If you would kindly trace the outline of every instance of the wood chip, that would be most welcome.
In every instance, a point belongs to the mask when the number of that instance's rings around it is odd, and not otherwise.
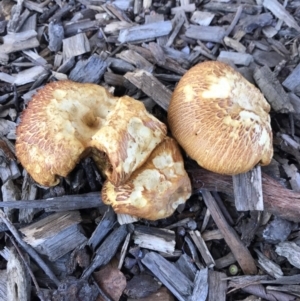
[[[90,45],[85,33],[80,33],[76,35],[69,38],[63,39],[63,53],[64,61],[65,61],[75,56],[81,55],[90,51]]]
[[[30,297],[31,293],[31,281],[28,269],[23,260],[18,254],[16,250],[11,249],[9,253],[9,258],[7,264],[7,294],[5,300],[17,301],[28,301],[32,299]]]
[[[143,70],[139,70],[133,73],[131,72],[126,73],[124,76],[127,79],[133,84],[140,89],[147,95],[150,97],[159,105],[164,109],[167,110],[169,103],[171,98],[172,92],[168,89],[161,83],[151,74],[150,73]]]
[[[175,235],[174,231],[165,229],[154,228],[136,225],[133,236],[134,242],[142,248],[150,249],[156,251],[172,254],[175,250]]]
[[[263,0],[262,3],[264,7],[268,9],[278,18],[287,24],[288,26],[293,28],[300,32],[300,27],[295,20],[291,15],[284,7],[284,6],[280,4],[277,0]]]
[[[235,175],[233,177],[233,183],[235,204],[237,211],[243,211],[254,210],[263,211],[264,209],[263,199],[262,186],[261,170],[260,166],[257,166],[250,171],[246,173]]]
[[[227,284],[224,280],[226,278],[226,274],[224,273],[213,271],[209,271],[209,278],[208,276],[209,281],[209,285],[208,300],[213,300],[224,301],[226,300]]]
[[[245,274],[256,274],[257,269],[254,260],[251,255],[249,251],[243,244],[234,229],[228,225],[215,200],[212,196],[210,192],[203,190],[202,195],[206,205],[210,211],[213,218],[219,229],[222,233],[226,242],[230,248],[236,259],[239,263],[241,267]]]
[[[253,56],[247,53],[241,53],[226,51],[221,51],[218,57],[219,62],[220,61],[229,62],[227,61],[231,62],[236,65],[249,66],[251,62],[253,62]]]
[[[186,301],[188,297],[192,294],[193,287],[193,283],[183,274],[177,269],[169,262],[160,255],[153,252],[148,252],[142,260],[142,263],[168,288],[179,301]]]
[[[195,231],[189,231],[189,233],[191,237],[198,249],[207,267],[210,268],[214,267],[215,263],[213,258],[209,251],[207,246],[202,237],[201,236],[200,232],[197,230]]]
[[[7,54],[36,47],[40,46],[39,45],[39,42],[37,38],[37,32],[34,30],[29,30],[29,31],[18,33],[10,34],[3,37],[3,43],[0,47],[0,52],[6,54]]]
[[[223,27],[215,26],[206,26],[194,25],[190,25],[187,29],[185,34],[187,37],[202,41],[211,42],[221,43],[221,42],[225,35],[225,30]]]
[[[162,22],[151,23],[143,25],[138,26],[134,26],[130,28],[122,29],[119,34],[118,41],[121,43],[132,42],[140,40],[152,39],[166,35],[170,33],[172,29],[172,25],[171,21],[160,21]]]
[[[203,26],[207,26],[210,25],[215,15],[215,14],[208,12],[200,11],[195,11],[192,15],[191,17],[191,21],[198,24],[199,25]]]
[[[78,211],[73,211],[71,212],[67,212],[55,213],[28,226],[21,228],[20,230],[25,236],[25,241],[36,249],[40,253],[46,255],[52,262],[74,249],[79,245],[83,244],[87,239],[80,231],[78,225],[82,220]]]
[[[266,98],[272,107],[276,112],[280,112],[285,113],[290,112],[294,112],[293,106],[291,104],[289,98],[287,94],[282,87],[280,83],[267,66],[259,68],[255,68],[253,76],[255,81]]]
[[[296,67],[283,82],[282,85],[286,88],[292,92],[295,92],[295,88],[296,90],[299,85],[300,85],[299,81],[300,73],[300,65],[299,63]]]
[[[121,52],[116,55],[118,58],[122,59],[127,62],[136,66],[137,69],[145,70],[146,71],[152,73],[154,69],[154,66],[138,53],[132,50],[126,50]]]
[[[194,283],[194,287],[193,292],[191,297],[191,301],[203,301],[207,300],[208,290],[208,268],[206,268],[199,271],[197,271],[197,272]],[[213,299],[208,299],[211,300]]]
[[[277,245],[275,250],[278,255],[286,257],[289,262],[294,266],[299,269],[300,267],[300,247],[294,242],[290,242],[286,241],[288,242],[282,242]]]

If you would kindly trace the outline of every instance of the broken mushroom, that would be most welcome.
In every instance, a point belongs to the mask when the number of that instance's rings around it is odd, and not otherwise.
[[[99,167],[116,186],[129,178],[133,171],[142,165],[153,150],[164,138],[166,134],[166,126],[146,111],[144,105],[140,102],[127,96],[118,98],[113,96],[104,88],[96,84],[78,83],[70,81],[60,81],[48,84],[37,92],[22,115],[20,124],[17,128],[16,154],[21,163],[37,183],[46,186],[53,186],[59,183],[58,176],[67,176],[81,159],[91,153]]]
[[[185,203],[191,194],[191,185],[190,180],[184,168],[183,160],[177,143],[171,137],[166,137],[164,141],[156,147],[144,165],[135,171],[127,182],[119,186],[116,186],[108,180],[104,184],[102,190],[102,201],[108,205],[111,205],[116,213],[130,214],[136,217],[154,220],[165,218],[169,216],[175,211],[179,204]]]
[[[253,168],[256,164],[265,165],[269,164],[273,155],[272,136],[269,113],[270,107],[261,92],[238,72],[228,65],[221,62],[208,61],[197,65],[192,68],[183,76],[174,90],[168,111],[168,122],[173,135],[191,158],[197,161],[200,166],[217,173],[232,175],[246,172]]]

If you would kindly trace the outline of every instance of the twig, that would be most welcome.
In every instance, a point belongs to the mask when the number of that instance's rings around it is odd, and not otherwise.
[[[22,240],[21,236],[17,230],[14,226],[9,220],[6,216],[4,212],[0,209],[0,217],[14,237],[17,241],[22,247],[34,260],[40,267],[51,280],[58,286],[59,286],[60,282],[55,275],[51,270],[46,264],[37,252],[29,245]]]

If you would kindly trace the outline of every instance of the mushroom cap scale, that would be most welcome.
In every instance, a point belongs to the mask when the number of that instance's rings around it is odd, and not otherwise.
[[[166,126],[147,112],[144,106],[133,98],[125,97],[118,98],[113,96],[103,87],[93,84],[85,84],[68,81],[61,81],[48,84],[37,92],[29,103],[27,109],[23,112],[19,126],[17,127],[16,154],[21,163],[35,181],[44,186],[53,186],[59,183],[58,176],[67,176],[74,168],[81,158],[91,153],[100,169],[104,169],[112,181],[129,177],[135,168],[143,164],[145,159],[149,156],[154,147],[162,141],[166,134]],[[126,112],[130,111],[127,106],[133,111],[140,111],[138,117],[140,123],[144,124],[147,129],[144,136],[140,132],[138,137],[134,137],[135,132],[128,133],[126,128],[119,128],[119,132],[115,131],[113,136],[99,133],[103,128],[104,132],[113,126],[113,118],[119,116],[115,111],[120,106],[126,109]],[[117,149],[122,155],[121,159],[126,161],[127,157],[133,158],[128,143],[123,142],[137,139],[138,148],[146,150],[144,155],[134,159],[135,163],[131,165],[124,171],[119,157],[115,156]],[[152,128],[155,142],[144,145],[148,138],[150,130],[152,136]],[[111,143],[115,148],[115,152],[110,155],[109,150],[104,147]],[[130,123],[132,117],[127,117],[126,121],[121,124],[126,126],[126,122]],[[111,141],[113,137],[118,142]],[[102,141],[96,138],[100,136]]]
[[[53,186],[59,183],[57,176],[67,176],[69,172],[73,169],[81,158],[87,151],[89,138],[96,132],[104,121],[107,115],[114,107],[116,102],[116,98],[112,97],[105,89],[99,86],[91,84],[76,84],[70,81],[61,81],[48,84],[37,92],[29,103],[27,109],[23,111],[20,123],[16,131],[16,154],[21,163],[37,182],[45,186]],[[94,108],[93,112],[90,107]]]
[[[144,105],[139,101],[127,96],[119,98],[113,111],[108,114],[104,125],[91,139],[90,146],[106,154],[109,158],[110,165],[103,170],[110,181],[117,185],[125,182],[130,177],[132,172],[142,165],[147,159],[154,148],[162,141],[166,134],[166,126],[160,122],[152,115],[146,112]]]
[[[241,74],[228,65],[221,62],[208,61],[197,65],[192,68],[183,76],[174,90],[168,111],[168,121],[172,134],[190,157],[203,167],[214,172],[231,175],[242,173],[251,169],[257,164],[266,165],[270,163],[273,154],[272,137],[269,112],[271,107],[257,88],[246,80]]]
[[[104,184],[102,190],[102,198],[103,202],[113,207],[114,211],[118,213],[129,214],[137,217],[151,220],[155,220],[168,217],[175,211],[179,204],[183,203],[191,196],[191,185],[190,180],[184,168],[183,160],[177,143],[171,137],[166,137],[164,141],[160,143],[152,153],[144,165],[143,165],[132,174],[128,181],[121,185],[116,186],[107,180]]]

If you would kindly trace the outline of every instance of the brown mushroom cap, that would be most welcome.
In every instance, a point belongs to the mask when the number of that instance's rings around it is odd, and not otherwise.
[[[123,178],[129,177],[135,168],[143,164],[143,160],[150,154],[155,146],[161,142],[166,134],[166,129],[165,125],[149,114],[140,102],[128,97],[117,98],[108,93],[105,88],[94,84],[85,84],[68,81],[61,81],[48,84],[37,92],[22,115],[21,122],[17,128],[16,151],[17,156],[23,166],[36,181],[45,186],[53,186],[59,182],[58,176],[66,176],[76,165],[80,159],[88,154],[91,150],[100,168],[105,168],[112,181],[120,178],[114,174],[121,174]],[[107,134],[107,127],[114,127],[113,119],[119,117],[114,111],[121,106],[126,112],[139,110],[139,117],[127,116],[122,120],[122,124],[119,128],[119,132],[115,131],[112,135]],[[136,156],[136,162],[132,163],[132,140],[136,141],[135,150],[145,151],[144,156]],[[105,147],[111,142],[114,148],[112,154],[105,152],[112,150]],[[132,124],[139,124],[139,130],[130,130]],[[131,163],[125,166],[119,160],[130,161]],[[149,144],[149,136],[154,139]],[[115,154],[119,151],[120,157]],[[103,129],[104,133],[98,133]],[[110,139],[116,139],[116,143]],[[101,137],[101,141],[96,137]]]
[[[221,62],[208,61],[197,65],[192,68],[183,76],[174,90],[168,111],[168,121],[172,134],[190,157],[197,161],[200,166],[217,173],[232,175],[247,172],[257,164],[266,165],[270,163],[273,154],[272,137],[269,112],[271,107],[257,88],[246,80],[243,76],[228,65]]]
[[[156,220],[170,216],[176,209],[178,205],[183,203],[191,196],[191,185],[190,180],[184,168],[183,160],[177,143],[171,137],[166,137],[164,141],[156,147],[144,165],[135,171],[127,182],[119,186],[115,186],[108,179],[104,184],[102,190],[102,199],[105,204],[112,205],[115,212],[119,213],[128,214],[141,218],[152,220]]]

